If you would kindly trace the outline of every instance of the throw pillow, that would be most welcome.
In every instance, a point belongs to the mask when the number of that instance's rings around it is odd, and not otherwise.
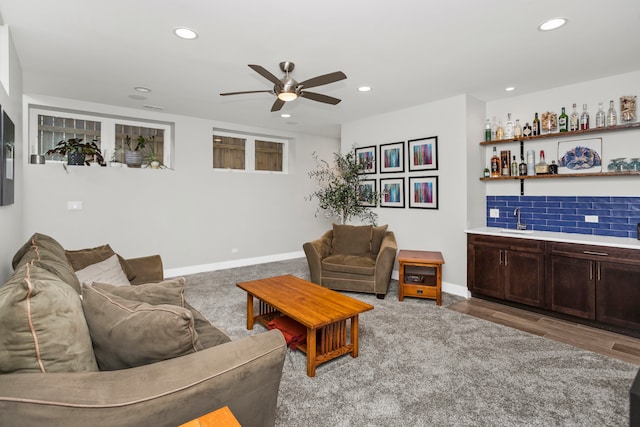
[[[182,277],[164,281],[157,283],[150,283],[131,286],[116,286],[109,284],[94,282],[93,286],[105,291],[113,295],[129,300],[143,302],[153,305],[166,304],[185,307],[184,290],[186,280]]]
[[[106,283],[119,286],[130,284],[118,260],[117,255],[114,255],[103,261],[88,266],[83,269],[76,271],[75,273],[80,283],[85,284],[91,284],[95,282]]]
[[[105,260],[116,254],[108,244],[92,248],[77,250],[65,250],[66,256],[75,271],[81,270],[88,266]],[[134,280],[136,276],[135,272],[129,263],[118,254],[118,259],[124,272],[127,276],[128,281]]]
[[[2,330],[0,337],[0,373],[18,373],[35,372],[39,373],[62,372],[92,372],[98,370],[92,348],[92,344],[78,293],[49,271],[31,264],[25,264],[18,268],[0,288],[0,326]]]
[[[379,251],[384,237],[388,227],[388,225],[383,225],[381,226],[377,226],[373,227],[372,232],[372,239],[371,243],[372,247],[372,253],[376,255]]]
[[[82,303],[93,343],[96,359],[101,370],[116,370],[139,366],[185,355],[202,349],[194,324],[193,316],[188,309],[171,305],[153,305],[136,301],[132,301],[110,294],[105,290],[84,285]]]
[[[371,253],[372,226],[358,226],[333,224],[333,235],[331,253],[333,254],[352,255],[359,255]]]

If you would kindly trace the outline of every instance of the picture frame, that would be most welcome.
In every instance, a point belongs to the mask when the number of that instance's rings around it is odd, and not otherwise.
[[[589,139],[558,141],[558,148],[557,159],[558,169],[558,174],[570,174],[593,173],[602,172],[602,138],[587,138]],[[546,161],[551,162],[552,158]]]
[[[438,136],[433,136],[431,137],[408,140],[408,165],[409,172],[417,171],[438,170]]]
[[[366,194],[377,194],[377,181],[374,179],[366,179],[360,181],[359,185],[358,194],[358,202],[360,206],[371,207],[377,207],[377,199],[367,200]]]
[[[359,147],[355,149],[356,158],[358,162],[365,165],[364,169],[362,173],[365,174],[375,174],[377,170],[376,153],[376,146],[368,146],[366,147]]]
[[[404,160],[405,156],[404,151],[404,141],[400,142],[390,143],[380,145],[380,153],[379,157],[380,173],[391,173],[404,172]]]
[[[2,109],[2,115],[0,145],[0,206],[6,206],[14,203],[15,173],[14,169],[15,165],[15,125],[6,112]]]
[[[404,176],[399,178],[381,178],[379,187],[380,189],[380,207],[393,208],[405,208],[405,203]]]
[[[438,176],[421,176],[419,177],[409,177],[409,208],[428,209],[438,209],[439,207]]]

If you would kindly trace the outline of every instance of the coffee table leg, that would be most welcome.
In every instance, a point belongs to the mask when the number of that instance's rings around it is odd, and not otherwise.
[[[306,354],[307,358],[307,375],[310,377],[315,377],[316,365],[317,348],[316,341],[316,329],[307,328],[307,350]]]
[[[247,294],[247,328],[248,330],[252,330],[254,325],[254,316],[253,297],[251,294]]]
[[[351,354],[352,358],[357,358],[358,356],[358,328],[359,330],[358,321],[358,315],[354,315],[356,316],[351,317],[351,339],[353,347]]]

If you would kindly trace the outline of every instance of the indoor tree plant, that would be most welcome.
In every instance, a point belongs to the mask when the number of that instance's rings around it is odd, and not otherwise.
[[[332,166],[324,160],[319,160],[316,153],[312,154],[317,166],[314,171],[309,172],[309,176],[317,181],[319,188],[307,197],[307,200],[318,199],[319,204],[316,216],[320,210],[325,211],[327,216],[339,218],[342,224],[347,223],[351,217],[358,217],[363,221],[376,225],[377,215],[369,206],[365,206],[361,203],[376,204],[378,197],[378,193],[370,190],[369,186],[362,186],[361,182],[364,178],[365,165],[359,162],[354,148],[346,154],[334,153],[334,162]]]
[[[79,165],[90,164],[86,159],[86,155],[93,156],[93,161],[101,165],[104,165],[104,160],[100,150],[95,141],[84,143],[82,138],[71,138],[66,141],[62,140],[57,143],[54,147],[46,152],[47,155],[51,155],[58,154],[63,156],[67,155],[67,165]]]

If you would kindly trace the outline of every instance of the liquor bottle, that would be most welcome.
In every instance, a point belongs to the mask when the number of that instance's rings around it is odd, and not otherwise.
[[[535,164],[535,173],[536,175],[547,174],[549,173],[549,167],[545,160],[545,155],[543,150],[540,150],[540,158],[539,162]]]
[[[530,176],[534,176],[536,174],[535,171],[535,151],[533,150],[528,150],[527,153],[527,160],[526,164],[527,168],[527,172],[526,175]]]
[[[496,140],[497,138],[497,129],[496,118],[494,115],[493,118],[491,132],[491,136],[492,140]]]
[[[487,142],[491,141],[491,124],[489,120],[489,119],[486,120],[485,129],[485,141]]]
[[[538,113],[536,112],[534,117],[532,130],[532,134],[533,136],[537,136],[541,134],[540,131],[540,121],[538,115]]]
[[[603,110],[603,103],[599,101],[599,107],[598,111],[596,115],[596,128],[601,128],[605,127],[605,114]]]
[[[555,160],[552,160],[551,164],[549,166],[549,174],[557,174],[558,172],[558,166],[555,162]]]
[[[504,132],[504,138],[506,139],[510,139],[514,138],[514,124],[511,120],[511,113],[507,113],[508,118],[506,122],[505,121]]]
[[[500,140],[504,138],[504,130],[502,126],[502,122],[503,121],[499,120],[498,125],[496,132],[496,136],[497,140]]]
[[[562,107],[560,116],[558,117],[559,131],[560,132],[567,132],[569,129],[569,118],[566,114],[565,109],[565,107]]]
[[[500,152],[500,159],[501,167],[500,171],[502,176],[509,176],[510,174],[510,156],[511,158],[510,150],[504,150]]]
[[[607,113],[606,120],[606,125],[607,127],[616,126],[617,124],[617,114],[614,105],[614,101],[610,100],[609,108]]]
[[[525,125],[523,128],[523,136],[526,137],[530,137],[532,134],[532,128],[531,126],[527,121]]]
[[[521,156],[521,161],[519,165],[519,175],[522,176],[526,176],[527,174],[527,165],[524,160],[524,156]]]
[[[518,139],[522,137],[522,129],[518,118],[516,121],[514,128],[514,138]]]
[[[518,164],[516,160],[516,156],[514,155],[512,159],[511,168],[511,176],[518,176],[519,171],[518,166]]]
[[[500,175],[500,159],[497,153],[496,147],[493,147],[493,153],[490,161],[491,169],[491,177],[499,177]]]
[[[580,123],[579,117],[575,103],[573,103],[572,107],[574,108],[570,117],[570,127],[569,127],[571,131],[575,131],[579,129]]]
[[[587,104],[583,104],[583,111],[581,115],[580,116],[580,130],[585,130],[589,129],[589,115],[587,109]]]

